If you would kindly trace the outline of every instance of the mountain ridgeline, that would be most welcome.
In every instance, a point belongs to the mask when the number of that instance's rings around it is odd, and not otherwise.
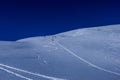
[[[79,29],[66,32],[57,34],[56,35],[46,36],[34,37],[22,39],[15,41],[12,42],[8,41],[0,41],[0,80],[52,80],[120,80],[120,25],[107,25],[109,26],[104,26],[89,28]]]

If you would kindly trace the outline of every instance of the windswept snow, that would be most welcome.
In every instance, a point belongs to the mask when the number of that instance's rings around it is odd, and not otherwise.
[[[24,80],[22,79],[29,80],[120,80],[120,25],[107,25],[109,26],[105,26],[97,27],[80,29],[66,32],[54,35],[42,37],[34,37],[23,39],[18,40],[14,42],[6,41],[0,41],[0,80]]]

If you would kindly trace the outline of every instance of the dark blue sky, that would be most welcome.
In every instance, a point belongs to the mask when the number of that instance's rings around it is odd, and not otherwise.
[[[12,0],[7,1],[5,0],[0,2],[0,40],[15,40],[28,37],[45,35],[49,35],[74,29],[82,28],[86,27],[99,26],[103,25],[120,24],[120,8],[119,1],[117,2],[108,0],[106,1],[101,1],[101,2],[97,0],[96,1],[88,0],[81,1],[79,0],[78,1],[74,0],[37,0],[39,1],[33,0],[21,0],[11,1]]]

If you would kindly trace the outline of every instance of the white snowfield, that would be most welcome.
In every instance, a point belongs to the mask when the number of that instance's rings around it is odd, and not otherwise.
[[[1,68],[0,66],[0,69],[12,74],[21,78],[28,80],[34,80],[29,78],[28,78],[16,73],[11,71],[7,69],[6,68],[12,69],[17,71],[29,74],[36,76],[45,78],[51,80],[65,80],[63,79],[57,78],[44,75],[36,73],[31,72],[21,69],[9,66],[8,65],[0,64]],[[3,68],[4,66],[5,68]]]
[[[48,36],[38,37],[34,37],[23,39],[22,39],[15,41],[0,41],[0,80],[120,80],[120,25],[107,25],[109,26],[105,26],[97,27],[80,29],[66,32],[54,35]]]

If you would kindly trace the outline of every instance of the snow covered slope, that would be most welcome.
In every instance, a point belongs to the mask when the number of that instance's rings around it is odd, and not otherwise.
[[[90,28],[80,29],[66,32],[50,36],[40,37],[34,37],[23,39],[18,40],[15,42],[4,41],[0,41],[0,80],[120,80],[120,25],[108,25],[110,26],[105,26]]]

